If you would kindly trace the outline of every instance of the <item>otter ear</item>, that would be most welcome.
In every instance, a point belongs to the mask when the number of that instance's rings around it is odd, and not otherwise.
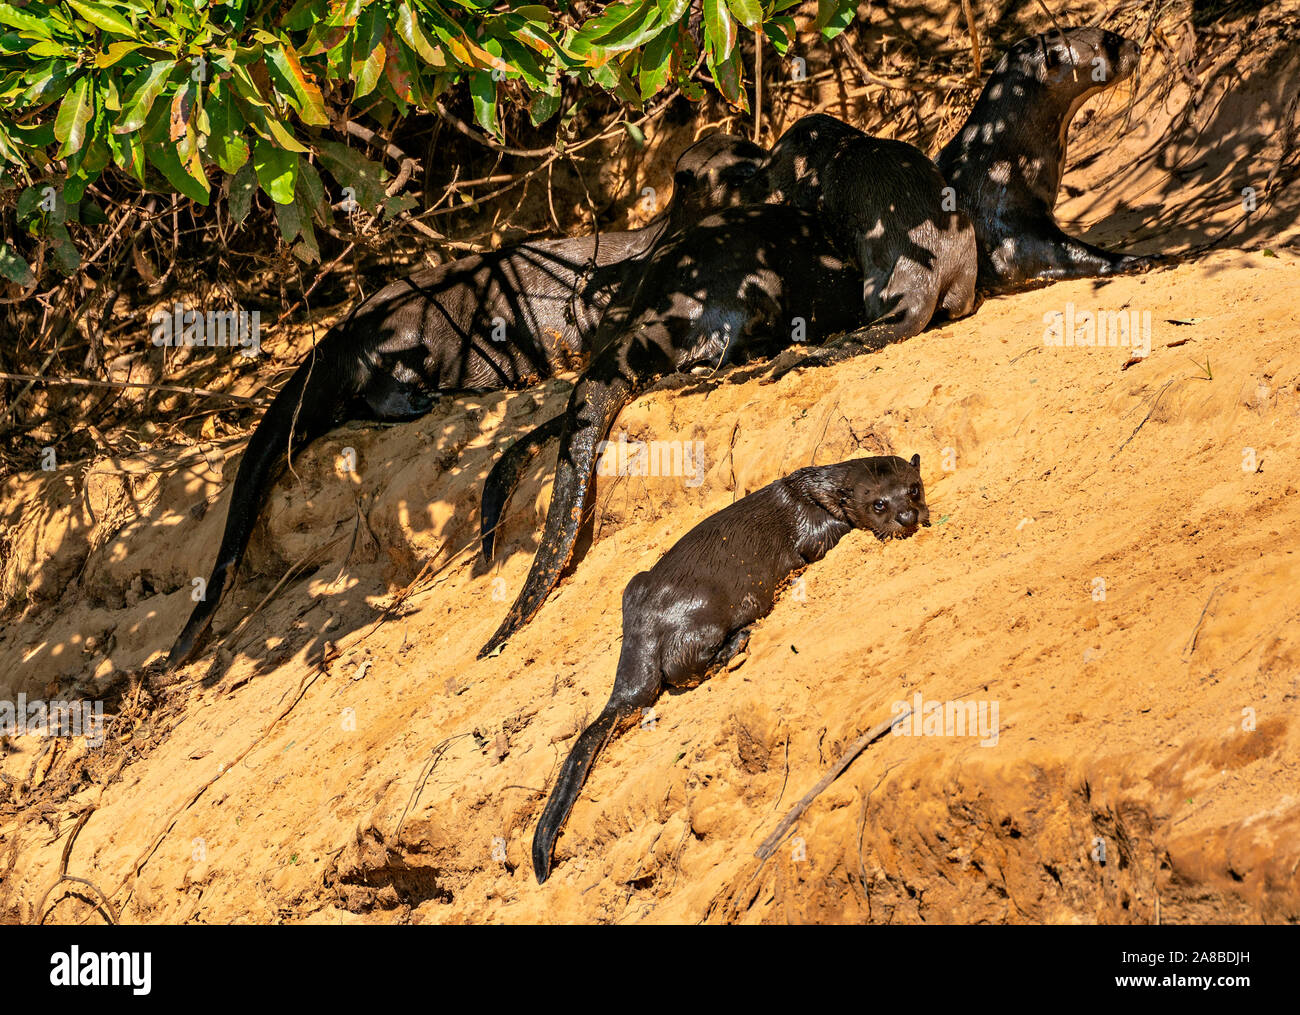
[[[919,468],[920,462],[920,457],[919,453],[913,455],[911,461],[911,465],[915,468]]]

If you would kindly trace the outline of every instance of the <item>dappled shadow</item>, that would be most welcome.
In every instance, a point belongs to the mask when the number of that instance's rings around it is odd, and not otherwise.
[[[1056,214],[1066,231],[1090,243],[1142,254],[1194,254],[1215,244],[1259,245],[1300,225],[1300,198],[1289,184],[1300,170],[1295,142],[1300,56],[1300,29],[1291,7],[1248,0],[1197,0],[1189,20],[1185,8],[1137,4],[1055,11],[1061,27],[1095,23],[1143,45],[1134,77],[1091,100],[1075,118]],[[933,156],[956,134],[1001,55],[1019,40],[1054,27],[1040,5],[1022,0],[976,8],[982,55],[981,77],[975,78],[970,41],[960,5],[911,3],[863,8],[841,42],[801,42],[797,54],[807,60],[807,81],[781,80],[789,69],[772,64],[767,92],[779,98],[770,123],[775,134],[805,113],[823,109],[868,132],[907,140]],[[1242,190],[1254,187],[1257,209],[1245,211]],[[860,67],[842,52],[850,45]]]
[[[557,452],[556,477],[543,535],[527,580],[501,627],[481,652],[490,653],[535,614],[573,560],[581,532],[593,506],[592,483],[599,454],[622,408],[658,377],[699,368],[717,369],[743,356],[766,354],[800,340],[816,342],[854,327],[862,320],[861,273],[837,253],[815,215],[786,205],[766,204],[732,208],[707,218],[691,228],[666,236],[652,249],[637,288],[623,290],[612,303],[592,340],[593,358],[571,393]]]

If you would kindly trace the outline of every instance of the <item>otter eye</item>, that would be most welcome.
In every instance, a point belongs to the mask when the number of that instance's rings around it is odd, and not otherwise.
[[[920,490],[919,486],[914,484],[909,488],[909,497],[915,500],[920,497]]]
[[[882,499],[878,499],[872,504],[873,508],[876,513],[884,513],[887,506],[886,501]]]

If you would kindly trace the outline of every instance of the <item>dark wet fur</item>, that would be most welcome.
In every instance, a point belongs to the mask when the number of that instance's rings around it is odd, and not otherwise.
[[[1018,291],[1064,279],[1099,276],[1143,270],[1161,262],[1162,258],[1111,253],[1065,235],[1053,215],[1064,167],[1070,121],[1085,100],[1131,75],[1138,64],[1139,46],[1124,37],[1100,28],[1072,28],[1020,40],[996,65],[966,123],[938,155],[938,167],[957,192],[960,204],[972,218],[979,246],[979,290],[991,293]],[[1094,61],[1105,60],[1105,81],[1093,81]]]
[[[876,335],[873,345],[910,338],[924,329],[936,315],[953,320],[974,311],[977,252],[973,226],[959,207],[944,209],[947,182],[933,162],[918,149],[901,141],[873,137],[829,115],[815,114],[801,118],[777,141],[762,169],[748,186],[748,194],[758,200],[780,201],[817,214],[840,254],[853,260],[863,272],[864,322]]]
[[[598,753],[655,702],[664,687],[687,687],[699,682],[745,647],[751,625],[771,611],[778,592],[793,573],[822,558],[852,528],[870,529],[880,539],[905,537],[930,521],[917,456],[909,462],[899,457],[867,458],[799,470],[726,507],[694,527],[651,568],[630,580],[623,594],[623,641],[611,698],[595,721],[579,736],[558,777],[535,832],[532,850],[535,875],[540,884],[549,877],[554,844]]]
[[[283,468],[291,445],[294,452],[349,419],[410,420],[427,413],[439,394],[524,387],[556,373],[581,367],[589,358],[589,341],[611,296],[638,277],[643,256],[659,236],[710,209],[736,203],[741,181],[751,175],[766,153],[743,139],[714,134],[688,149],[678,161],[673,200],[663,218],[640,230],[530,243],[421,270],[380,290],[325,335],[274,399],[250,439],[235,480],[225,530],[203,602],[198,603],[168,655],[169,668],[185,662],[197,649],[238,567],[270,487]]]
[[[793,319],[802,318],[807,329],[799,341],[814,343],[857,326],[861,319],[861,275],[850,262],[836,254],[815,215],[783,205],[768,204],[727,209],[657,243],[632,297],[614,301],[593,338],[594,357],[571,392],[561,433],[553,492],[542,538],[524,587],[503,622],[479,654],[489,655],[537,612],[569,563],[587,511],[599,444],[606,439],[621,408],[658,377],[699,368],[712,369],[759,355],[768,355],[793,343]]]

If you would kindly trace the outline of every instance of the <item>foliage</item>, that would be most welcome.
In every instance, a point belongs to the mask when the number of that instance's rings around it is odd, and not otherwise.
[[[671,88],[698,99],[703,87],[691,76],[701,59],[719,92],[737,107],[747,105],[738,33],[759,31],[782,54],[795,37],[793,10],[800,0],[703,0],[700,46],[689,28],[691,0],[631,0],[589,5],[480,0],[187,0],[18,0],[0,3],[0,154],[4,186],[25,186],[15,202],[19,226],[47,239],[55,266],[70,275],[79,263],[66,223],[102,221],[102,210],[82,201],[87,186],[106,173],[121,174],[139,188],[186,197],[203,205],[224,194],[235,222],[242,222],[258,189],[275,202],[281,233],[303,259],[317,259],[313,224],[326,225],[332,215],[321,168],[365,211],[393,214],[402,207],[384,194],[384,169],[342,141],[344,121],[368,114],[384,123],[414,111],[435,112],[450,89],[467,89],[477,124],[491,141],[502,142],[503,109],[524,108],[535,126],[550,122],[562,108],[565,82],[602,89],[634,108]],[[828,38],[843,30],[856,10],[851,0],[819,0],[814,27]],[[31,269],[11,246],[0,243],[0,275],[28,283]]]

